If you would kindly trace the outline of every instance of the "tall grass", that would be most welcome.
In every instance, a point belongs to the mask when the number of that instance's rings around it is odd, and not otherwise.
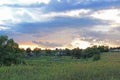
[[[4,66],[0,67],[0,80],[120,80],[120,53],[104,53],[102,56],[101,60],[93,62],[92,60],[86,61],[88,60],[81,60],[71,59],[71,57],[43,57],[39,57],[28,59],[26,60],[27,64],[25,65],[19,65],[13,66],[7,67],[9,66]]]

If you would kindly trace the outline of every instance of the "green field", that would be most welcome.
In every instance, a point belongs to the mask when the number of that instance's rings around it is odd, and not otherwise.
[[[48,57],[44,56],[34,58],[26,59],[27,64],[26,65],[22,65],[4,66],[0,67],[0,80],[120,80],[120,53],[105,53],[101,55],[101,60],[97,61],[92,61],[91,59],[87,60],[81,60],[83,59],[77,60],[78,59],[73,59],[70,57],[64,57],[66,56],[61,57],[53,56],[54,57],[46,56]]]

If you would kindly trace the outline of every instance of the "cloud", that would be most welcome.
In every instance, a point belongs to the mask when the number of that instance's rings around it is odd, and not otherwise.
[[[120,1],[118,0],[59,0],[61,1],[56,0],[52,0],[49,4],[45,6],[46,13],[47,12],[59,12],[68,10],[81,9],[90,9],[95,10],[104,9],[107,8],[105,9],[110,8],[114,6],[115,7],[120,7],[119,2],[120,4]]]
[[[91,16],[98,19],[111,21],[112,24],[116,24],[120,25],[120,21],[119,23],[120,19],[120,11],[119,13],[120,9],[119,8],[117,9],[111,9],[99,10],[93,13]]]
[[[84,30],[85,33],[83,34],[80,34],[84,32],[80,32],[78,33],[82,36],[80,37],[83,37],[83,41],[87,41],[94,45],[101,45],[114,46],[119,46],[120,42],[117,42],[120,40],[120,36],[119,38],[120,34],[119,36],[120,32],[118,31],[119,29],[117,28],[113,29],[115,28],[112,28],[108,31],[100,30],[102,31],[98,30],[100,31],[93,30],[95,31],[87,29]],[[117,29],[118,29],[117,31],[116,29]]]
[[[3,7],[0,7],[0,15],[1,13],[0,17],[0,21],[4,20],[8,20],[13,18],[13,15],[11,10],[7,8]]]
[[[51,12],[47,14],[44,14],[41,16],[46,17],[55,17],[62,16],[65,17],[63,16],[68,17],[77,17],[75,18],[80,17],[81,17],[89,13],[91,11],[88,9],[78,9],[74,10],[67,11],[59,12]]]
[[[48,48],[54,48],[62,46],[61,44],[57,43],[53,42],[55,43],[47,42],[43,42],[31,41],[34,43],[40,46],[42,46]]]
[[[89,18],[89,20],[91,16],[95,18],[96,18],[95,16],[95,12],[93,10],[89,9],[81,9],[78,7],[80,9],[77,9],[77,8],[73,10],[73,9],[71,10],[67,9],[66,11],[56,12],[55,11],[51,12],[44,12],[45,8],[34,8],[36,9],[30,8],[25,9],[27,8],[16,8],[4,7],[6,8],[1,7],[1,13],[2,15],[0,17],[1,20],[5,20],[9,21],[7,20],[12,21],[10,22],[17,24],[15,23],[20,23],[25,22],[23,23],[28,22],[47,22],[54,21],[54,23],[56,19],[59,19],[55,22],[62,20],[62,19],[64,20],[65,18],[65,23],[68,22],[66,23],[70,22],[68,21],[73,22],[77,21],[76,23],[80,21],[80,18]],[[4,16],[5,13],[7,16]],[[66,2],[66,3],[70,4],[67,2]],[[49,3],[50,4],[52,1]],[[71,20],[67,20],[68,19],[69,19]]]
[[[25,1],[21,0],[0,0],[0,5],[9,4],[30,4],[39,3],[43,3],[47,4],[51,1],[49,0],[23,0]]]
[[[21,0],[1,0],[0,2],[0,6],[3,6],[15,8],[38,8],[43,7],[45,12],[58,12],[70,10],[79,9],[94,9],[92,10],[96,9],[94,10],[98,9],[97,10],[106,8],[110,8],[114,6],[115,7],[120,7],[119,2],[120,4],[120,1],[118,0],[23,0],[25,1]]]
[[[9,27],[6,27],[2,25],[0,25],[0,31],[3,30],[9,29]]]
[[[71,42],[72,42],[77,39],[76,38],[80,39],[77,43],[81,42],[79,41],[81,40],[90,43],[94,43],[96,44],[104,42],[105,43],[113,44],[117,45],[119,38],[120,34],[119,30],[120,22],[120,1],[118,0],[0,0],[0,34],[6,34],[15,39],[18,43],[23,45],[24,44],[28,45],[31,44],[38,44],[44,47],[53,47],[57,46],[62,47],[72,47]],[[25,43],[30,42],[27,44]],[[112,40],[112,42],[109,41]]]
[[[19,0],[17,1],[24,4],[28,4],[39,3],[43,3],[47,4],[51,1],[49,0],[23,0],[25,1],[21,0]]]
[[[88,47],[90,47],[90,43],[86,41],[84,41],[79,38],[75,38],[71,43],[72,47],[74,48],[78,47],[84,49]]]
[[[43,32],[48,33],[50,33],[60,29],[61,28],[74,28],[72,27],[77,28],[91,28],[97,25],[102,25],[100,24],[106,25],[109,23],[105,21],[102,21],[95,19],[87,17],[83,18],[85,17],[81,18],[66,17],[54,17],[56,18],[52,18],[54,19],[48,22],[23,22],[16,24],[14,24],[12,29],[13,29],[19,32],[33,34],[38,33],[42,34],[42,32],[45,33]]]

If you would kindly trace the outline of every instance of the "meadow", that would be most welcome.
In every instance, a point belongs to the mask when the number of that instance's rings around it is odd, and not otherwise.
[[[97,61],[92,61],[92,59],[87,60],[79,59],[72,59],[71,57],[65,56],[57,57],[59,56],[45,56],[37,57],[26,59],[25,58],[26,63],[25,65],[21,64],[20,65],[4,66],[0,67],[0,80],[120,80],[120,52],[110,52],[108,53],[104,53],[101,55],[101,59]]]

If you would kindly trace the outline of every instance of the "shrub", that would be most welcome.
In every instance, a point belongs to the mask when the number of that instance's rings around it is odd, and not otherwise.
[[[93,61],[101,60],[99,59],[101,58],[100,54],[95,54],[93,57]]]

